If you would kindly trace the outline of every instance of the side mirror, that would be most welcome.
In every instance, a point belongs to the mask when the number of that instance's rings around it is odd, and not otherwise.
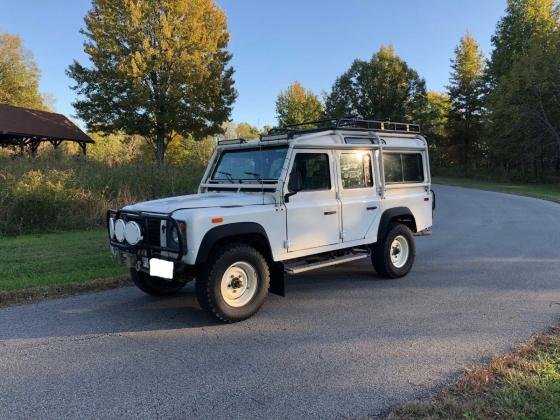
[[[297,170],[293,170],[290,174],[288,182],[288,192],[285,196],[285,202],[289,202],[289,198],[294,195],[303,189],[301,174]]]

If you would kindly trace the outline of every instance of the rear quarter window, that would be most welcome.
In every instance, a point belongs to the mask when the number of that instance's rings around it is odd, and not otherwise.
[[[420,183],[425,182],[423,158],[421,153],[391,153],[387,152],[383,154],[385,182],[389,184],[392,183]]]

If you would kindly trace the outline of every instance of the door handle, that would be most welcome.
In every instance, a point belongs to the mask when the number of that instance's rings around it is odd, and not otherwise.
[[[370,206],[372,207],[367,207],[366,210],[370,211],[375,210],[379,207],[375,206]]]
[[[326,211],[325,210],[324,215],[332,215],[338,213],[335,211]]]

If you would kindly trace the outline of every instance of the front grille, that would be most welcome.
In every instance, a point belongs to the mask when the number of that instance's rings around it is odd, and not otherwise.
[[[161,238],[160,234],[162,227],[161,223],[162,221],[161,219],[147,218],[147,235],[146,240],[149,245],[157,246],[161,246]]]

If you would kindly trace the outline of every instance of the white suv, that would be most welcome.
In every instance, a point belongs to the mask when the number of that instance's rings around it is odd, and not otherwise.
[[[201,306],[222,322],[236,322],[250,317],[261,307],[269,291],[284,296],[284,274],[294,274],[369,257],[378,275],[390,278],[402,277],[410,271],[415,257],[414,235],[430,235],[435,198],[431,190],[427,142],[420,134],[418,125],[348,119],[339,119],[274,129],[258,141],[228,140],[219,142],[202,180],[197,194],[162,199],[135,204],[117,211],[109,210],[107,219],[111,251],[116,258],[128,265],[133,282],[146,293],[159,296],[177,293],[189,280],[196,279],[196,295]]]

